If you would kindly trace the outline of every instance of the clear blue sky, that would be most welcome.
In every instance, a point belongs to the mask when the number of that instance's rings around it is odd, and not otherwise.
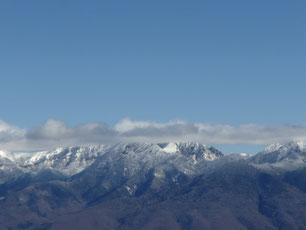
[[[274,125],[281,124],[306,124],[305,92],[306,82],[306,1],[302,0],[292,1],[242,1],[183,1],[179,0],[171,1],[81,1],[77,0],[27,1],[0,1],[0,119],[25,128],[30,128],[42,123],[50,118],[66,121],[69,125],[100,121],[112,125],[126,117],[136,120],[146,120],[164,122],[175,119],[180,119],[190,122],[199,122],[236,125],[250,123]]]

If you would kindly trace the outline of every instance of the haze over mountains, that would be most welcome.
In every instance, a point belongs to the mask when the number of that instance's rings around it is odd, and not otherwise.
[[[33,153],[11,153],[0,150],[0,229],[306,229],[306,142],[299,142],[291,142],[285,145],[272,145],[256,155],[240,154],[224,155],[215,148],[196,143],[184,142],[159,144],[125,143],[84,147],[71,147]]]

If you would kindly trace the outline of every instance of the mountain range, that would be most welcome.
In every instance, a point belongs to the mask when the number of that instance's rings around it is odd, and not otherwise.
[[[257,155],[243,154],[233,154],[225,155],[215,148],[196,143],[187,142],[156,144],[134,143],[121,143],[114,145],[58,148],[54,150],[28,153],[12,153],[0,150],[0,229],[58,229],[174,229],[306,229],[306,142],[300,141],[283,145],[277,144],[271,145]]]

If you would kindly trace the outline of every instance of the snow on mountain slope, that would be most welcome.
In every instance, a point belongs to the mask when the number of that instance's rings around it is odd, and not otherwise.
[[[0,158],[9,158],[9,153],[5,151],[0,150]]]
[[[123,173],[133,175],[133,171],[137,171],[137,167],[146,167],[153,168],[158,166],[156,165],[167,164],[172,165],[179,170],[185,173],[191,174],[195,172],[196,165],[203,161],[211,161],[224,155],[214,148],[209,148],[203,145],[195,143],[182,143],[154,144],[138,144],[134,143],[124,144],[123,143],[111,146],[105,145],[86,147],[75,147],[59,148],[54,150],[29,153],[12,153],[1,151],[0,156],[2,164],[1,169],[6,172],[15,171],[26,173],[38,173],[45,170],[50,170],[68,177],[79,173],[88,167],[104,155],[103,160],[109,163],[123,161],[122,166],[126,172]]]
[[[263,153],[270,153],[276,151],[282,147],[283,147],[281,144],[277,143],[276,144],[272,144],[266,147],[262,152]]]
[[[297,142],[290,142],[284,145],[276,144],[268,146],[265,150],[257,154],[249,159],[251,164],[258,168],[267,169],[272,169],[293,170],[302,167],[306,167],[306,150],[305,146],[306,146],[304,141],[299,141]]]
[[[176,142],[170,142],[172,143],[164,144],[159,144],[159,145],[162,149],[162,151],[169,153],[179,153],[187,157],[192,160],[193,164],[199,163],[197,162],[203,160],[211,161],[223,156],[221,152],[216,149],[212,147],[208,148],[206,145],[198,144],[200,143],[186,142],[180,142],[174,143]]]
[[[132,143],[126,144],[122,143],[114,146],[107,152],[100,157],[91,165],[79,174],[71,179],[71,183],[79,190],[83,191],[85,197],[90,201],[94,197],[102,197],[106,195],[111,191],[118,190],[119,194],[125,194],[129,196],[138,196],[149,189],[158,190],[166,185],[177,186],[187,180],[187,178],[198,174],[205,161],[208,165],[213,159],[222,158],[223,154],[215,149],[211,148],[195,143],[179,143],[157,144]]]
[[[0,151],[0,184],[2,184],[11,180],[18,177],[19,176],[23,173],[21,169],[10,159],[9,158],[9,153],[2,151]]]
[[[155,167],[161,164],[172,164],[178,167],[182,164],[185,165],[185,168],[191,167],[202,161],[210,161],[214,160],[223,156],[221,152],[213,148],[209,148],[204,145],[196,143],[188,142],[178,142],[176,143],[173,142],[165,144],[151,144],[139,143],[119,144],[110,149],[109,154],[104,157],[113,160],[115,155],[117,155],[118,159],[124,159],[127,167],[134,164],[137,162],[142,165],[145,164],[151,167]]]
[[[304,228],[305,204],[306,197],[304,192],[305,186],[304,180],[305,170],[288,175],[284,183],[283,175],[279,176],[263,173],[252,166],[275,164],[266,162],[283,162],[287,155],[295,159],[294,156],[303,156],[304,152],[301,144],[289,145],[285,148],[272,148],[253,157],[246,154],[232,154],[224,156],[218,150],[195,143],[179,143],[162,144],[124,143],[111,146],[61,148],[53,151],[46,151],[24,156],[26,160],[17,164],[26,172],[37,172],[34,178],[29,173],[15,181],[0,186],[0,201],[2,209],[0,220],[13,230],[21,227],[40,229],[51,227],[41,223],[55,223],[57,217],[57,225],[52,225],[51,228],[58,229],[58,226],[71,226],[92,229],[102,228],[110,221],[115,223],[113,229],[120,228],[138,229],[150,227],[170,228],[175,225],[182,229],[205,228],[209,220],[222,223],[229,219],[225,224],[215,229],[223,229],[239,220],[233,229],[245,228],[256,229],[261,222],[270,223],[259,228],[279,229],[280,225],[291,229]],[[16,166],[11,155],[7,153],[3,153],[1,158],[7,166]],[[44,168],[59,172],[66,173],[67,177],[57,177],[44,172]],[[162,225],[141,225],[150,222],[153,216],[155,222]],[[166,227],[164,217],[175,220]],[[92,227],[87,227],[89,222],[93,223]],[[300,219],[302,224],[296,225]],[[18,159],[23,159],[22,153]],[[77,215],[72,220],[71,215]],[[199,228],[198,223],[204,223]],[[17,214],[15,219],[10,217]],[[88,221],[83,223],[78,220]],[[207,215],[207,219],[201,218]]]
[[[66,176],[70,176],[80,172],[90,165],[101,155],[107,151],[109,147],[104,145],[99,146],[85,147],[76,147],[60,148],[50,151],[45,151],[36,153],[31,157],[27,159],[23,162],[18,165],[27,172],[36,172],[41,170],[48,169],[54,170],[61,173]]]
[[[211,161],[218,158],[223,156],[223,154],[217,150],[213,148],[208,148],[203,145],[195,143],[179,143],[157,144],[134,143],[124,144],[122,143],[109,148],[109,150],[103,157],[102,161],[104,166],[105,162],[112,164],[118,164],[118,162],[122,162],[122,164],[126,169],[126,174],[129,173],[133,174],[133,170],[134,171],[141,167],[155,168],[162,164],[174,165],[176,168],[187,171],[191,170],[196,164],[202,161]]]
[[[3,177],[1,181],[6,181],[5,177],[19,176],[22,173],[38,173],[44,170],[50,170],[56,173],[69,177],[81,172],[92,165],[98,170],[104,170],[105,166],[112,168],[111,171],[129,179],[138,173],[147,173],[150,169],[153,172],[155,179],[164,178],[166,173],[173,170],[188,176],[200,174],[208,170],[213,170],[214,165],[229,162],[227,161],[244,160],[257,168],[266,169],[273,169],[277,168],[285,170],[295,169],[301,167],[306,166],[306,142],[300,141],[298,142],[291,142],[285,145],[276,144],[268,146],[265,150],[253,156],[242,154],[231,155],[224,157],[222,153],[213,147],[208,147],[199,143],[185,142],[174,142],[162,144],[128,143],[122,143],[114,145],[105,145],[86,147],[74,147],[60,148],[50,151],[44,151],[33,153],[11,153],[0,150],[0,170]]]

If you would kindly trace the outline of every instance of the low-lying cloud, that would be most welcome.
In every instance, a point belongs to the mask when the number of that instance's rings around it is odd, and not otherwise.
[[[51,119],[43,124],[34,128],[26,130],[0,120],[0,149],[9,150],[28,150],[49,149],[63,146],[82,145],[111,144],[121,142],[135,142],[162,143],[176,141],[187,141],[198,142],[209,145],[240,144],[264,145],[278,142],[281,143],[296,140],[306,140],[306,125],[287,125],[269,126],[254,124],[247,124],[236,126],[219,124],[215,125],[203,123],[190,123],[183,121],[171,121],[166,123],[162,123],[146,121],[133,121],[129,119],[125,119],[116,124],[113,129],[109,128],[105,123],[89,123],[77,126],[68,127],[65,122]]]

